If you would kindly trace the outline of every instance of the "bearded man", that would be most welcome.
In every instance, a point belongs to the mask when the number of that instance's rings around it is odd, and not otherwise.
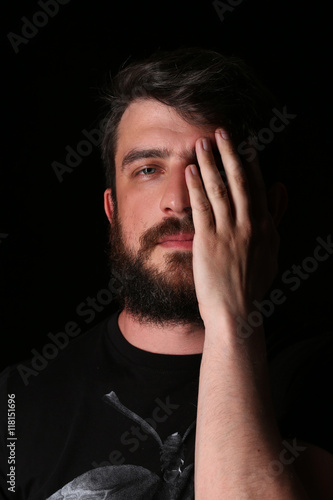
[[[287,206],[286,187],[275,179],[278,157],[258,158],[255,137],[272,119],[272,112],[283,120],[270,93],[261,85],[243,61],[208,50],[188,49],[156,54],[145,60],[132,63],[120,71],[107,95],[109,108],[102,147],[107,185],[104,196],[105,211],[110,223],[110,264],[113,272],[122,279],[118,312],[69,344],[43,371],[24,384],[15,366],[2,375],[4,391],[17,401],[17,430],[23,450],[18,448],[15,469],[16,498],[30,500],[87,498],[124,499],[226,499],[323,500],[333,497],[333,488],[329,472],[333,465],[332,451],[329,442],[319,442],[314,422],[297,427],[288,408],[283,412],[284,422],[279,421],[279,410],[272,400],[263,321],[247,329],[254,301],[261,302],[269,291],[277,272],[279,243],[278,226]],[[1,487],[4,498],[10,498],[4,472]],[[330,343],[326,338],[320,345],[323,352]],[[326,417],[320,424],[330,432]],[[311,345],[306,351],[320,349]],[[287,389],[296,391],[291,382]]]

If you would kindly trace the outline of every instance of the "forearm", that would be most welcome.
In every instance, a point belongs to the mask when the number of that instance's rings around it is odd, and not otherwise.
[[[304,500],[308,499],[289,465],[277,474],[271,468],[278,458],[282,445],[274,415],[270,396],[263,329],[259,328],[247,339],[241,342],[237,334],[237,325],[233,318],[224,318],[207,327],[200,376],[197,420],[195,486],[197,500],[216,499],[221,498],[243,500],[261,499],[288,500]]]

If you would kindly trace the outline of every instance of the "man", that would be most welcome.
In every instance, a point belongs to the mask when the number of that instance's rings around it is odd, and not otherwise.
[[[119,279],[120,309],[111,318],[70,343],[43,371],[28,379],[14,366],[3,375],[4,392],[17,419],[2,423],[4,446],[9,446],[2,472],[1,491],[4,498],[35,499],[193,499],[249,499],[333,499],[330,471],[333,465],[332,451],[308,440],[311,432],[280,425],[272,402],[262,321],[250,329],[247,322],[255,301],[262,301],[276,276],[279,239],[277,228],[286,208],[287,196],[283,184],[270,180],[269,165],[263,165],[264,181],[252,140],[269,119],[273,100],[242,62],[207,50],[186,49],[158,55],[124,68],[116,78],[108,98],[111,103],[102,146],[106,172],[105,211],[110,223],[110,252],[112,272]]]

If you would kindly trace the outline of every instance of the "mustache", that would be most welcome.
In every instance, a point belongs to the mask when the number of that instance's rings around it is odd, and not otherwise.
[[[194,233],[195,232],[193,220],[192,216],[193,215],[189,214],[181,219],[174,217],[170,217],[163,220],[162,222],[155,225],[150,228],[144,233],[140,236],[140,252],[146,252],[153,249],[160,239],[166,236],[171,236],[182,232],[187,233]]]

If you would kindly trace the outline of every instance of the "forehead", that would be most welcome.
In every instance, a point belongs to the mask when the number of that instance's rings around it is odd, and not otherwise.
[[[175,109],[152,99],[141,99],[131,103],[125,111],[118,127],[118,136],[116,154],[116,165],[119,165],[123,158],[129,151],[138,147],[161,147],[165,148],[176,153],[180,153],[184,150],[189,150],[193,148],[197,138],[204,136],[208,136],[214,139],[214,133],[215,127],[211,126],[200,126],[191,124],[186,121],[179,115]]]

